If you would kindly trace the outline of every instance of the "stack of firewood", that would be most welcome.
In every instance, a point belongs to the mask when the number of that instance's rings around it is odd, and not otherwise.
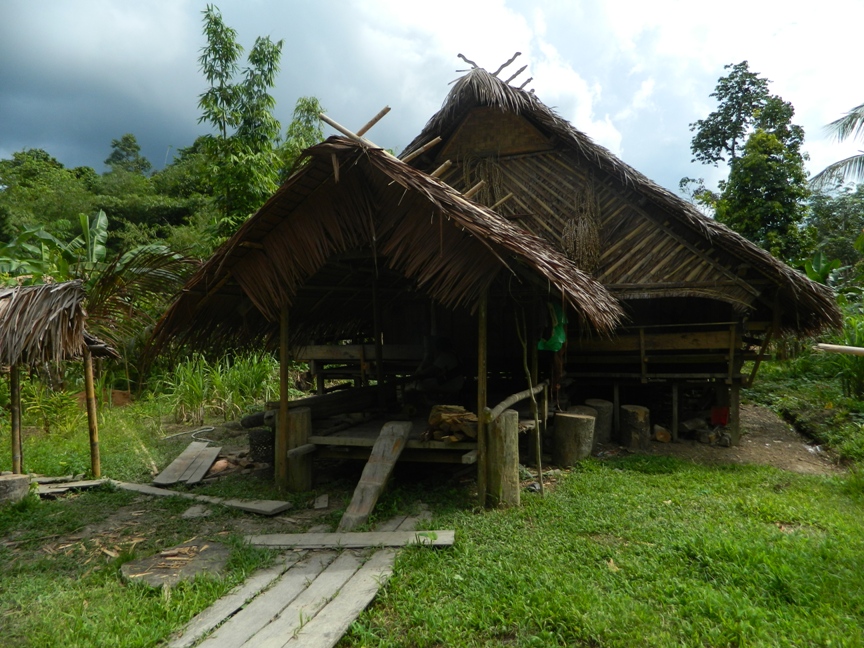
[[[462,441],[467,438],[472,440],[477,438],[477,428],[478,422],[477,415],[460,406],[454,405],[436,405],[432,407],[428,421],[429,426],[423,436],[424,440],[448,441],[453,443]]]

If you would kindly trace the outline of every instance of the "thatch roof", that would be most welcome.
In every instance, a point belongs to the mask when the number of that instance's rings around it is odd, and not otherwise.
[[[509,85],[483,69],[475,68],[457,80],[439,112],[432,117],[419,135],[408,145],[402,156],[417,150],[439,135],[443,142],[411,162],[421,168],[430,168],[437,154],[460,126],[469,112],[478,107],[485,107],[520,116],[548,138],[550,150],[562,151],[592,168],[592,176],[617,187],[617,191],[642,208],[662,212],[662,219],[669,219],[671,225],[686,236],[700,240],[712,250],[735,257],[739,265],[749,265],[764,278],[776,285],[777,299],[783,312],[782,326],[787,332],[814,333],[828,326],[839,325],[841,317],[830,289],[814,282],[725,226],[703,215],[689,203],[655,183],[594,142],[545,105],[532,93]],[[555,182],[546,176],[544,182]],[[688,294],[683,287],[679,294]]]
[[[420,292],[448,307],[474,309],[485,291],[504,273],[568,303],[575,317],[588,327],[608,333],[616,324],[622,312],[606,290],[543,240],[515,226],[492,211],[472,203],[446,184],[378,150],[338,136],[306,150],[307,163],[198,270],[158,324],[153,338],[157,349],[174,338],[197,347],[259,343],[277,334],[282,305],[290,307],[290,326],[294,342],[301,343],[329,334],[356,334],[358,320],[371,317],[371,285],[375,276],[381,300],[392,302]]]
[[[85,331],[86,314],[83,307],[85,293],[80,280],[61,283],[14,287],[0,289],[0,365],[35,365],[50,361],[59,361],[81,357],[86,346],[90,346],[95,355],[110,355],[116,357],[116,352]]]

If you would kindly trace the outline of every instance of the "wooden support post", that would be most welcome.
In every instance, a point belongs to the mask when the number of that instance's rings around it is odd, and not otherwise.
[[[488,289],[481,297],[478,309],[478,345],[477,402],[478,424],[477,449],[477,483],[479,503],[482,508],[486,505],[487,477],[487,453],[486,449],[488,412],[487,407],[487,329],[488,307]]]
[[[560,467],[565,468],[573,466],[577,462],[589,457],[592,450],[596,417],[587,414],[572,412],[560,412],[555,415],[553,442],[553,462]]]
[[[627,446],[632,452],[644,451],[650,448],[651,435],[650,420],[650,410],[644,406],[634,405],[621,405],[622,429],[622,443]]]
[[[741,433],[740,426],[740,382],[734,381],[730,388],[729,401],[729,426],[732,445],[739,446]]]
[[[677,382],[673,382],[672,387],[672,427],[671,434],[673,443],[678,441],[679,415],[679,386]]]
[[[613,423],[614,439],[620,443],[621,441],[621,428],[620,405],[620,390],[618,382],[615,382],[613,386]]]
[[[325,376],[323,372],[324,363],[318,360],[310,360],[310,370],[314,377],[316,385],[316,392],[319,396],[325,394]]]
[[[289,457],[288,452],[309,445],[309,439],[312,429],[312,418],[311,409],[307,407],[291,408],[288,414],[288,433],[287,448],[284,456],[287,467],[287,487],[290,492],[304,492],[312,489],[312,456],[308,453],[294,453]]]
[[[85,345],[84,354],[84,371],[86,406],[90,444],[91,466],[91,470],[93,478],[97,479],[101,477],[101,463],[99,446],[98,427],[92,354],[89,349]]]
[[[526,333],[526,339],[530,349],[529,360],[530,386],[536,386],[539,381],[539,356],[537,345],[538,331],[536,309],[532,308],[529,325],[529,329]],[[545,421],[542,417],[541,405],[536,398],[532,398],[532,415],[537,423],[534,432],[534,463],[538,470],[538,480],[543,491],[542,468],[542,444]]]
[[[375,348],[376,379],[378,394],[378,401],[379,409],[383,412],[386,408],[386,396],[383,389],[384,378],[383,355],[383,346],[380,315],[380,302],[378,292],[378,283],[377,268],[372,282],[373,312],[373,333],[375,337]]]
[[[520,505],[520,495],[518,441],[518,413],[514,410],[505,410],[499,417],[492,422],[489,431],[488,456],[489,472],[487,505],[495,507],[511,507]]]
[[[644,328],[640,327],[639,330],[640,357],[641,377],[641,383],[647,383],[647,355],[645,341],[645,333]]]
[[[17,363],[10,366],[10,395],[11,417],[11,439],[12,461],[12,472],[16,474],[21,474],[23,470],[23,454],[22,449],[21,426],[20,385],[20,375]]]
[[[281,310],[280,317],[280,403],[275,438],[275,456],[274,475],[276,486],[281,490],[288,490],[288,464],[287,455],[289,435],[289,410],[288,406],[289,390],[289,312],[288,305],[284,304]]]
[[[735,360],[736,334],[736,326],[734,324],[730,326],[730,336],[728,360],[728,376],[726,382],[731,385],[733,383],[733,379]]]

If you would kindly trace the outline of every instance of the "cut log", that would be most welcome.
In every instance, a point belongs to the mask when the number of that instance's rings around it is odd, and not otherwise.
[[[389,422],[385,424],[373,448],[351,501],[338,527],[339,532],[350,531],[365,522],[375,505],[398,458],[405,446],[413,426],[411,422]]]
[[[653,440],[663,443],[668,443],[672,441],[672,436],[670,431],[666,428],[662,426],[654,424],[653,429]]]
[[[633,452],[649,450],[650,445],[651,436],[650,421],[650,410],[646,407],[635,405],[621,405],[621,430],[622,444],[626,446]]]
[[[505,410],[499,417],[492,422],[488,436],[488,464],[487,501],[488,505],[496,507],[511,507],[520,505],[519,461],[518,448],[518,413],[514,410]]]
[[[553,462],[561,467],[569,467],[581,460],[590,457],[593,444],[595,417],[582,414],[566,412],[562,413],[558,412],[555,417],[553,436]]]
[[[595,409],[597,413],[595,424],[594,439],[595,447],[599,444],[605,444],[610,443],[613,419],[613,402],[601,399],[586,399],[585,404]]]

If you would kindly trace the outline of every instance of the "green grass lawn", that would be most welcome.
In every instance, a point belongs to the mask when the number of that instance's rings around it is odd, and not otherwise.
[[[452,504],[431,522],[435,528],[456,527],[457,544],[450,550],[411,549],[402,553],[390,584],[339,646],[425,647],[454,646],[864,646],[864,496],[857,480],[800,476],[762,467],[704,467],[665,458],[635,456],[606,462],[591,461],[563,479],[546,499],[527,494],[520,509],[475,514]]]

